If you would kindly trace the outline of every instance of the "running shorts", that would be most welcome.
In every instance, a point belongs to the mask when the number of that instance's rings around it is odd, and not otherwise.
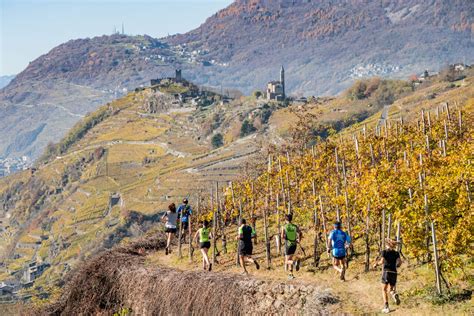
[[[200,242],[200,249],[210,249],[211,245],[210,241],[206,241],[208,242]]]

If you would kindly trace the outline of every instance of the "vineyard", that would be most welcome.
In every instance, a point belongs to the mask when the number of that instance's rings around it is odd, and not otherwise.
[[[272,258],[281,253],[278,232],[286,213],[292,213],[296,222],[308,238],[313,238],[312,265],[317,268],[326,249],[326,239],[334,221],[340,220],[354,241],[349,251],[350,257],[360,256],[364,258],[366,271],[370,269],[370,264],[384,248],[385,238],[397,239],[403,258],[419,264],[432,264],[436,279],[436,287],[439,294],[450,285],[446,275],[457,269],[463,269],[463,260],[473,257],[474,208],[472,201],[472,188],[474,177],[473,113],[474,103],[472,98],[465,105],[453,105],[446,103],[421,111],[417,120],[405,123],[402,117],[390,120],[382,120],[373,126],[362,125],[360,129],[325,139],[320,139],[315,146],[307,146],[308,140],[300,138],[294,139],[294,147],[281,150],[271,150],[261,163],[250,167],[241,180],[224,186],[215,185],[207,199],[200,198],[198,208],[199,218],[212,220],[214,229],[220,237],[224,249],[228,232],[225,228],[241,218],[250,219],[266,249],[266,264],[269,269],[272,265]]]

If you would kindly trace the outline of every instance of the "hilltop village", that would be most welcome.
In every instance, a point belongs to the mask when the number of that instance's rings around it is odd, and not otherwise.
[[[32,162],[29,157],[25,156],[21,156],[23,157],[9,158],[0,158],[0,178],[6,176],[7,176],[16,172],[28,169],[32,164]]]

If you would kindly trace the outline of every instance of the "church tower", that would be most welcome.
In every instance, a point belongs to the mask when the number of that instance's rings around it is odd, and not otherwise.
[[[282,64],[280,72],[280,81],[282,85],[283,91],[283,96],[284,100],[286,98],[285,93],[285,76],[284,71],[285,73],[284,68]]]

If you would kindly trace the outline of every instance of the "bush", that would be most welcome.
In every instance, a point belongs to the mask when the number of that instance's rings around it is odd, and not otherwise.
[[[271,109],[265,108],[267,109],[263,109],[260,113],[260,120],[262,124],[267,124],[272,114],[272,113]]]
[[[244,137],[256,131],[256,129],[253,124],[253,123],[246,119],[245,119],[242,124],[240,132],[240,137]]]
[[[352,100],[360,100],[370,98],[374,99],[376,105],[381,106],[389,105],[402,95],[413,90],[413,86],[409,82],[398,80],[382,80],[379,78],[373,78],[369,80],[357,80],[346,92],[347,97]]]
[[[223,138],[222,134],[218,133],[212,136],[211,143],[213,147],[215,149],[220,147],[224,145]]]
[[[263,95],[261,91],[257,90],[253,92],[253,96],[257,99],[258,99]]]
[[[381,83],[381,79],[377,77],[372,79],[364,80],[359,80],[354,83],[346,92],[346,94],[350,100],[361,100],[370,97],[379,87]]]

